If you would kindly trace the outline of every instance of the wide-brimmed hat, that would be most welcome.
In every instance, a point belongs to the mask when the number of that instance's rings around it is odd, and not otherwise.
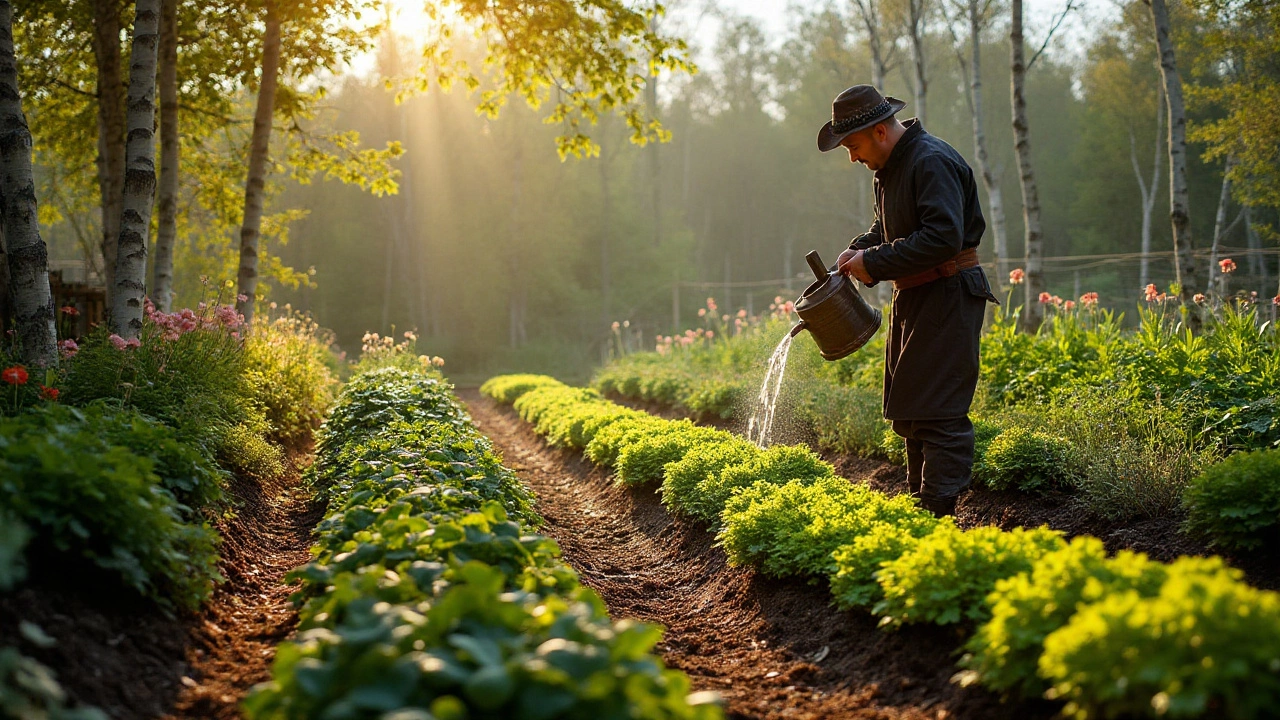
[[[885,97],[872,85],[857,85],[847,89],[838,95],[833,102],[832,111],[832,120],[826,123],[818,133],[817,142],[820,151],[826,152],[838,147],[845,137],[891,117],[906,106],[905,102],[892,97]]]

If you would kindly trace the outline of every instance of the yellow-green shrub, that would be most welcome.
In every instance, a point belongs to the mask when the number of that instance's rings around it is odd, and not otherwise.
[[[718,475],[725,467],[741,464],[758,455],[762,452],[757,446],[736,436],[729,436],[718,442],[707,442],[693,447],[679,460],[665,466],[662,488],[662,501],[669,509],[709,521],[716,520],[723,506],[708,502],[708,497],[702,490],[702,485],[707,479]]]
[[[1034,562],[1045,554],[1066,546],[1060,533],[1045,527],[1028,530],[1019,527],[1010,532],[988,526],[962,531],[951,525],[941,525],[899,558],[884,565],[878,577],[885,596],[873,609],[893,624],[928,622],[943,624],[985,620],[990,616],[985,600],[998,580],[1030,570]]]
[[[645,414],[640,416],[622,418],[599,429],[585,448],[585,454],[595,464],[613,468],[621,450],[627,445],[648,434],[662,434],[668,432],[672,422]]]
[[[1220,559],[1183,558],[1167,566],[1167,578],[1155,597],[1144,597],[1136,590],[1107,594],[1097,602],[1081,608],[1066,625],[1048,636],[1038,669],[1054,684],[1049,695],[1066,701],[1065,715],[1081,720],[1098,717],[1228,718],[1232,720],[1271,717],[1280,705],[1280,594],[1252,588],[1240,581],[1241,573],[1224,565]]]
[[[877,575],[885,563],[896,560],[942,524],[954,528],[954,520],[949,517],[939,520],[930,513],[922,512],[913,506],[909,508],[898,507],[900,514],[895,518],[889,511],[894,507],[885,505],[882,521],[870,527],[867,533],[856,538],[852,543],[836,549],[832,555],[836,570],[831,577],[831,586],[837,606],[846,609],[857,607],[871,608],[885,596]]]
[[[1157,594],[1166,576],[1166,566],[1141,554],[1124,551],[1109,560],[1101,539],[1084,536],[1075,538],[1064,548],[1047,554],[1035,561],[1031,571],[998,581],[987,602],[991,609],[991,619],[979,628],[966,646],[969,653],[960,663],[971,671],[965,680],[975,680],[990,688],[1003,691],[1016,690],[1027,696],[1040,696],[1048,684],[1036,675],[1045,637],[1066,625],[1081,605],[1094,602],[1109,594],[1133,589],[1145,598]]]
[[[494,377],[482,384],[480,392],[500,403],[511,404],[529,391],[539,387],[561,385],[560,381],[549,376],[529,374],[514,374]]]
[[[296,443],[308,438],[319,426],[334,399],[339,381],[330,369],[332,336],[306,315],[290,313],[272,320],[256,323],[245,344],[245,375],[253,397],[264,410],[271,427],[270,438],[279,443]]]
[[[730,496],[736,491],[747,488],[757,482],[765,482],[780,485],[792,480],[812,481],[821,478],[834,476],[834,469],[806,447],[778,445],[767,449],[743,463],[726,467],[719,474],[706,478],[699,488],[704,496],[705,506],[723,509]]]
[[[721,441],[733,436],[724,431],[695,426],[687,421],[672,422],[667,433],[645,435],[622,447],[618,455],[616,464],[617,478],[620,483],[633,486],[662,480],[665,465],[679,460],[692,448],[705,443]]]

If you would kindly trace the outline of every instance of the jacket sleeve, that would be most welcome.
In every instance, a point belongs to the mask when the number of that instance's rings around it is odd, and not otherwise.
[[[918,219],[918,229],[906,237],[887,240],[864,251],[864,260],[868,273],[878,281],[907,277],[930,269],[954,257],[963,249],[964,234],[963,211],[965,197],[958,169],[941,155],[931,155],[922,159],[914,175],[915,214]]]
[[[854,238],[848,249],[858,250],[862,250],[882,244],[884,241],[880,219],[876,217],[871,227],[864,233]]]

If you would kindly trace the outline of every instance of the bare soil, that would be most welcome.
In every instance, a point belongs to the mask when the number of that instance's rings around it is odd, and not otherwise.
[[[513,411],[471,391],[459,391],[480,429],[491,438],[506,462],[538,496],[538,510],[546,520],[544,531],[559,542],[567,562],[581,574],[584,583],[601,594],[615,619],[630,618],[664,624],[668,631],[657,649],[668,665],[689,673],[696,689],[720,691],[731,718],[912,719],[1021,720],[1052,717],[1055,708],[1045,703],[1005,704],[983,689],[958,687],[950,682],[960,638],[956,631],[930,626],[887,632],[877,629],[875,617],[863,612],[842,612],[832,607],[828,587],[766,578],[747,568],[731,568],[705,525],[669,515],[652,489],[622,488],[576,453],[548,447]]]
[[[220,570],[225,579],[200,613],[174,618],[155,606],[112,589],[113,583],[85,572],[37,571],[23,587],[0,598],[0,637],[9,645],[21,620],[33,622],[57,641],[52,648],[38,648],[22,640],[19,649],[50,667],[74,701],[97,706],[118,720],[164,718],[239,719],[238,704],[251,686],[267,679],[277,644],[292,632],[298,619],[288,599],[290,589],[282,583],[284,573],[309,560],[310,533],[323,513],[301,486],[298,462],[310,456],[308,451],[295,453],[291,471],[275,483],[236,477],[227,489],[236,509],[233,517],[217,526],[222,536]]]

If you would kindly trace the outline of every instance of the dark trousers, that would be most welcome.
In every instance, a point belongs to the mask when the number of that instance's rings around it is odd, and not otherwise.
[[[955,498],[970,485],[974,452],[974,429],[969,417],[936,420],[894,420],[891,425],[894,432],[904,438],[906,447],[908,484],[910,492],[921,501],[921,505],[939,514],[950,514],[954,510]]]

